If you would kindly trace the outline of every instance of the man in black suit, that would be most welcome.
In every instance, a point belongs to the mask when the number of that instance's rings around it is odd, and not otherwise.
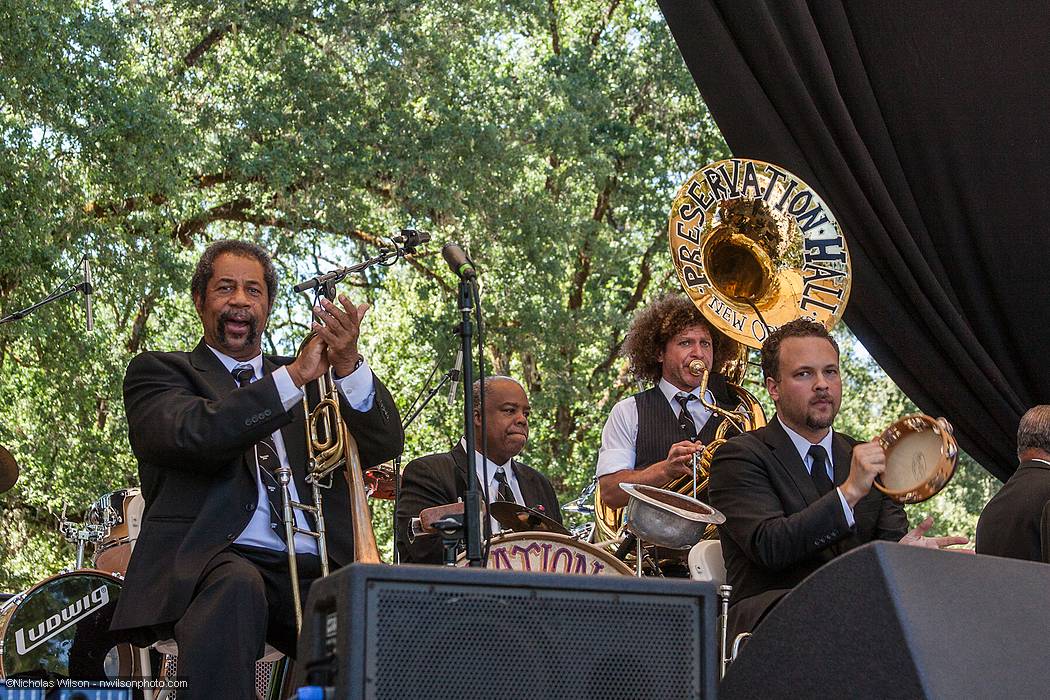
[[[903,508],[872,487],[873,480],[885,469],[885,455],[876,438],[864,443],[830,429],[842,402],[838,345],[821,324],[802,319],[785,324],[771,334],[762,347],[762,364],[766,387],[778,411],[768,426],[730,439],[714,455],[710,480],[710,503],[727,517],[719,531],[728,580],[734,591],[729,620],[731,636],[753,629],[773,605],[793,587],[825,563],[851,549],[877,539],[929,547],[940,547],[968,542],[962,537],[925,538],[924,533],[934,524],[930,517],[909,533]]]
[[[602,502],[610,508],[622,508],[629,498],[618,484],[633,483],[662,487],[675,478],[691,474],[693,455],[714,439],[718,426],[724,419],[704,406],[699,393],[702,377],[689,371],[690,362],[701,360],[711,371],[704,399],[726,410],[733,410],[737,403],[723,376],[715,371],[730,357],[735,344],[712,327],[693,303],[682,293],[670,293],[651,303],[636,315],[627,334],[623,350],[635,378],[651,387],[619,402],[614,406],[603,429],[596,470]]]
[[[489,501],[512,500],[535,510],[560,523],[562,519],[558,502],[553,487],[544,475],[514,459],[524,449],[528,436],[528,420],[531,408],[524,390],[519,383],[510,377],[492,376],[485,379],[489,491]],[[440,564],[444,562],[442,537],[435,535],[410,536],[410,522],[426,508],[453,503],[464,496],[470,461],[467,457],[463,440],[449,452],[423,456],[409,463],[404,471],[397,517],[398,548],[404,563]],[[474,424],[477,439],[477,449],[481,448],[480,384],[476,382],[474,388]],[[474,464],[478,477],[479,488],[484,498],[483,462],[481,454],[476,450]],[[490,518],[493,533],[500,532],[500,524]]]
[[[368,305],[356,306],[340,296],[341,308],[325,299],[314,311],[316,338],[297,358],[262,356],[261,341],[278,284],[269,255],[256,245],[240,241],[220,241],[210,245],[199,261],[190,287],[203,328],[203,340],[190,352],[146,352],[132,359],[125,376],[124,395],[130,442],[138,461],[146,512],[111,627],[139,645],[173,637],[178,644],[179,676],[189,683],[179,698],[254,698],[254,664],[267,642],[289,656],[295,653],[296,631],[284,529],[269,497],[280,493],[272,470],[274,463],[292,468],[293,498],[310,502],[306,474],[306,444],[302,398],[304,386],[332,367],[339,387],[342,416],[357,440],[363,465],[371,467],[400,453],[404,438],[395,404],[358,352],[360,324]],[[346,475],[337,470],[323,500],[332,568],[353,561]],[[294,536],[304,593],[320,572],[317,543],[303,534]],[[296,524],[313,525],[301,512]]]
[[[976,553],[1050,563],[1050,405],[1039,405],[1028,410],[1020,421],[1017,436],[1017,452],[1020,465],[1008,481],[988,503],[980,516],[976,531]]]

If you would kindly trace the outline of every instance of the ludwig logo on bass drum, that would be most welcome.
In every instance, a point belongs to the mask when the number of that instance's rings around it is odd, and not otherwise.
[[[107,585],[102,585],[76,601],[58,613],[52,615],[32,628],[20,628],[15,633],[17,653],[24,655],[71,625],[103,607],[110,601]]]

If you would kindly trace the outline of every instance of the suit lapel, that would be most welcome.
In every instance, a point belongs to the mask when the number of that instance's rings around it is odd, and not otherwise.
[[[832,453],[834,476],[834,485],[839,486],[845,482],[849,475],[852,452],[852,446],[848,440],[839,433],[834,433],[832,445]]]
[[[516,477],[525,506],[536,509],[537,504],[541,507],[538,509],[542,513],[545,509],[540,500],[540,495],[542,492],[535,483],[534,475],[526,470],[521,468],[523,465],[512,459],[512,469]]]
[[[452,457],[456,467],[456,481],[455,485],[457,498],[464,498],[465,496],[468,473],[468,460],[465,450],[461,444],[457,443],[451,451]]]
[[[212,350],[206,345],[202,339],[190,354],[190,363],[199,374],[201,379],[210,389],[215,399],[223,398],[233,391],[237,386],[236,381]]]
[[[801,496],[807,505],[814,503],[819,497],[816,487],[799,454],[794,444],[781,425],[778,418],[774,417],[763,432],[763,439],[770,448],[783,470],[790,478]]]

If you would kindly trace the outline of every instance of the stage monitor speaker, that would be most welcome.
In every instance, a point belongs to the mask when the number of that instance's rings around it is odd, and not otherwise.
[[[334,686],[336,698],[503,700],[568,699],[635,700],[639,698],[682,699],[715,698],[717,678],[717,596],[714,584],[684,580],[639,579],[625,576],[562,575],[414,565],[390,566],[353,564],[313,584],[308,599],[299,643],[294,688],[306,685]]]
[[[719,690],[723,699],[766,697],[818,698],[1043,698],[1050,692],[1050,615],[1047,592],[1050,588],[1050,565],[920,548],[890,543],[872,543],[837,558],[806,579],[767,615],[730,668]]]

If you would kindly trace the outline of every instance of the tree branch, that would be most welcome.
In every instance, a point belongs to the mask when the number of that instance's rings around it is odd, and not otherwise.
[[[129,352],[133,354],[137,354],[141,347],[145,334],[147,323],[154,306],[156,299],[156,293],[151,291],[144,298],[140,300],[138,308],[126,346]]]
[[[221,27],[217,27],[210,32],[195,46],[183,57],[183,63],[186,68],[194,66],[204,53],[210,49],[232,30],[233,24],[228,24]]]
[[[549,20],[549,26],[551,35],[552,51],[555,55],[560,55],[561,50],[560,45],[560,37],[558,23],[557,11],[554,0],[548,0]]]
[[[593,32],[590,39],[590,43],[592,47],[596,47],[601,37],[608,25],[615,11],[620,4],[621,0],[610,0],[604,16],[599,19],[599,23]]]

